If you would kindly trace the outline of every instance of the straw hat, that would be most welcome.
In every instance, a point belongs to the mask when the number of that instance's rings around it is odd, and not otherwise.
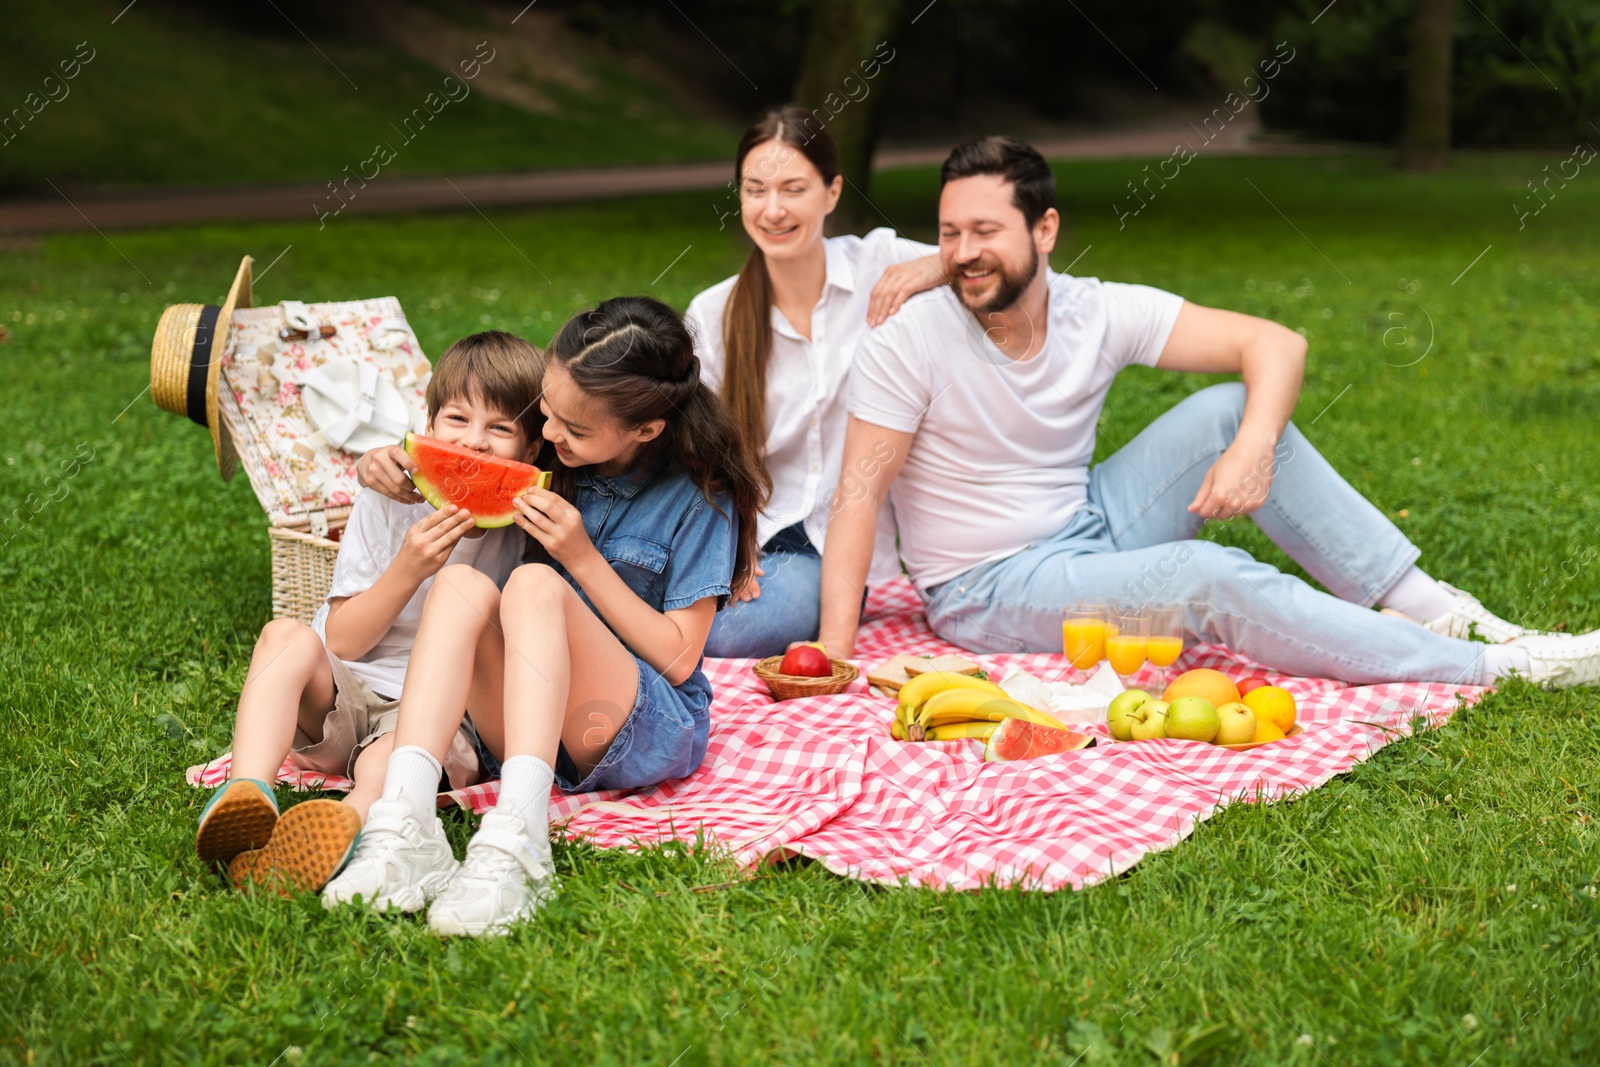
[[[251,257],[245,256],[222,305],[177,304],[166,308],[158,324],[151,351],[151,393],[157,405],[168,412],[188,416],[193,422],[209,427],[219,470],[224,480],[232,478],[238,459],[231,436],[222,427],[217,405],[220,359],[225,350],[234,309],[251,307]]]

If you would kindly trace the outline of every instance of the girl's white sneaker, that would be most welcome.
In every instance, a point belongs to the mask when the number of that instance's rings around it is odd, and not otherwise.
[[[406,914],[420,910],[442,891],[460,866],[436,816],[424,822],[404,802],[379,800],[372,805],[349,864],[322,891],[323,906],[330,909],[353,902],[358,895],[368,906],[381,911],[393,906]]]
[[[548,842],[532,842],[522,818],[492,810],[484,815],[481,826],[469,843],[465,861],[429,910],[429,924],[436,933],[454,936],[493,936],[504,934],[512,924],[531,917],[554,895],[556,884]]]
[[[1509,642],[1510,646],[1525,649],[1530,657],[1529,679],[1537,684],[1544,684],[1559,688],[1600,683],[1600,629],[1579,635],[1560,633],[1535,634],[1516,638]]]

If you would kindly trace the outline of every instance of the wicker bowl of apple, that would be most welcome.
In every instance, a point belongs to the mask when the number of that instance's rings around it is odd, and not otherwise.
[[[859,676],[859,669],[848,661],[830,658],[821,644],[805,643],[790,649],[784,655],[767,657],[756,664],[752,670],[766,685],[777,701],[840,693]]]

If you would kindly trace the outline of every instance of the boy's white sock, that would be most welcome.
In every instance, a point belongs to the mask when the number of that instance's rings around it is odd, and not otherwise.
[[[1531,659],[1527,648],[1513,644],[1485,645],[1484,652],[1484,676],[1482,684],[1491,685],[1497,679],[1516,672],[1526,677],[1531,672]]]
[[[554,780],[554,771],[549,765],[534,755],[516,755],[505,760],[502,766],[501,785],[495,811],[520,817],[524,820],[529,838],[537,849],[547,844],[549,831],[548,810],[550,794]]]
[[[437,813],[436,799],[443,769],[436,758],[425,749],[418,746],[395,747],[388,760],[382,798],[387,801],[399,801],[405,803],[419,820],[425,822]]]
[[[1433,578],[1416,566],[1412,566],[1378,602],[1380,607],[1399,611],[1420,623],[1426,624],[1449,613],[1455,606],[1455,598]]]

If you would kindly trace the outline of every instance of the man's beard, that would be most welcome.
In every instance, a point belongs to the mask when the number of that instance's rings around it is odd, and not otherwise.
[[[963,286],[959,284],[961,277],[959,270],[952,280],[952,286],[964,307],[976,314],[988,314],[1005,311],[1015,304],[1037,273],[1039,266],[1039,256],[1037,248],[1030,245],[1030,259],[1025,270],[1012,273],[998,259],[994,260],[994,270],[1000,280],[994,294],[977,306],[969,303]]]

